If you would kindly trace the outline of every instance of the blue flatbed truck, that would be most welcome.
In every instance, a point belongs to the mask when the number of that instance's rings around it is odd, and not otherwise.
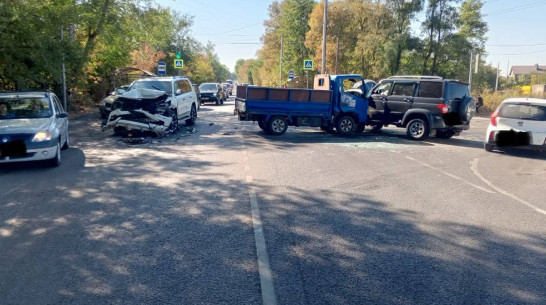
[[[358,131],[363,131],[367,120],[368,100],[365,96],[366,92],[364,78],[358,74],[338,75],[321,74],[315,76],[314,89],[296,89],[244,86],[238,86],[235,102],[235,113],[241,121],[257,121],[261,129],[265,132],[272,135],[281,135],[285,133],[288,126],[304,126],[319,127],[325,130],[331,130],[335,128],[338,133],[344,135],[350,135]],[[363,85],[355,89],[355,84],[359,82]]]

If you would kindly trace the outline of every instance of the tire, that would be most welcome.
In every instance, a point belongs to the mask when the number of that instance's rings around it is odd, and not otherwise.
[[[421,118],[415,118],[411,120],[408,122],[406,130],[407,135],[410,139],[420,141],[424,140],[428,138],[430,132],[430,128],[427,121],[425,119]]]
[[[357,127],[354,120],[351,116],[347,115],[343,115],[337,120],[336,125],[336,129],[338,133],[345,136],[349,135],[353,135]]]
[[[113,130],[115,135],[120,136],[125,136],[127,133],[127,129],[125,127],[121,127],[117,126],[119,127],[114,127]]]
[[[64,150],[66,150],[70,148],[69,135],[67,132],[67,136],[64,144],[61,149]]]
[[[47,165],[51,167],[56,167],[60,166],[61,162],[61,147],[60,140],[59,140],[56,147],[56,152],[55,156],[51,159],[47,160]]]
[[[266,131],[266,126],[264,121],[258,121],[258,125],[260,128],[261,129],[264,131]]]
[[[265,125],[266,129],[267,127],[267,132],[271,134],[272,135],[278,136],[282,135],[286,132],[288,125],[286,118],[285,118],[281,116],[272,116]]]
[[[380,133],[383,127],[383,124],[377,123],[372,125],[372,130],[370,130],[374,133]]]
[[[469,97],[467,97],[461,101],[459,105],[459,109],[458,113],[460,117],[463,122],[467,122],[471,121],[471,120],[475,114],[476,110],[476,107],[474,99]]]
[[[494,145],[485,143],[484,145],[484,149],[488,152],[492,152],[494,149]]]
[[[363,133],[365,129],[365,125],[363,124],[358,124],[355,130],[356,133]]]
[[[449,139],[454,136],[455,132],[454,132],[450,130],[437,130],[436,134],[436,138],[445,139]]]
[[[191,126],[195,124],[196,123],[197,115],[197,111],[194,104],[192,107],[190,113],[190,119],[187,119],[185,122],[187,126]]]
[[[178,115],[175,111],[171,110],[169,110],[170,114],[170,116],[172,119],[172,121],[170,125],[169,126],[169,130],[173,132],[176,132],[179,128],[179,124]]]

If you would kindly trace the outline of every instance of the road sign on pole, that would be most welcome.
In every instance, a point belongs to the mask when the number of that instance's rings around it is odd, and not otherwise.
[[[306,70],[313,70],[314,65],[313,60],[307,59],[306,60],[305,58],[304,63],[303,69]]]
[[[290,70],[292,71],[289,71],[288,77],[289,79],[293,79],[294,77],[294,71]]]
[[[166,73],[166,63],[164,62],[158,62],[158,75],[165,75]]]
[[[183,60],[181,59],[175,59],[174,62],[174,68],[177,69],[182,69],[183,67]]]

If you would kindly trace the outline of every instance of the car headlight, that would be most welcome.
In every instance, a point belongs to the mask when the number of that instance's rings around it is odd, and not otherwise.
[[[212,96],[216,96],[218,94],[216,93],[212,93]]]
[[[50,132],[46,131],[41,131],[37,132],[32,140],[32,142],[40,142],[47,141],[51,140],[52,136]]]

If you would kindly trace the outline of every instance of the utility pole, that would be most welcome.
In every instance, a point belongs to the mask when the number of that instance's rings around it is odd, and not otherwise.
[[[469,73],[469,79],[468,77],[469,87],[469,92],[471,92],[472,80],[472,70],[473,56],[473,52],[471,52],[470,55]]]
[[[326,46],[327,26],[327,16],[328,4],[328,0],[325,0],[324,8],[323,25],[323,36],[322,55],[322,74],[325,74],[326,68]]]
[[[497,92],[498,88],[499,77],[500,67],[500,61],[498,64],[496,78],[495,88],[495,92]]]
[[[280,61],[280,83],[279,87],[282,88],[282,83],[283,75],[282,71],[283,53],[283,33],[281,33],[281,44]]]
[[[62,74],[63,94],[63,106],[65,111],[67,111],[67,107],[66,88],[66,74],[65,65],[64,46],[62,52]],[[64,30],[62,26],[61,25],[61,30],[60,34],[61,38],[61,44],[62,44],[64,36]]]
[[[339,37],[336,37],[336,43],[337,47],[336,54],[335,71],[336,76],[338,73],[338,66],[339,50]]]

